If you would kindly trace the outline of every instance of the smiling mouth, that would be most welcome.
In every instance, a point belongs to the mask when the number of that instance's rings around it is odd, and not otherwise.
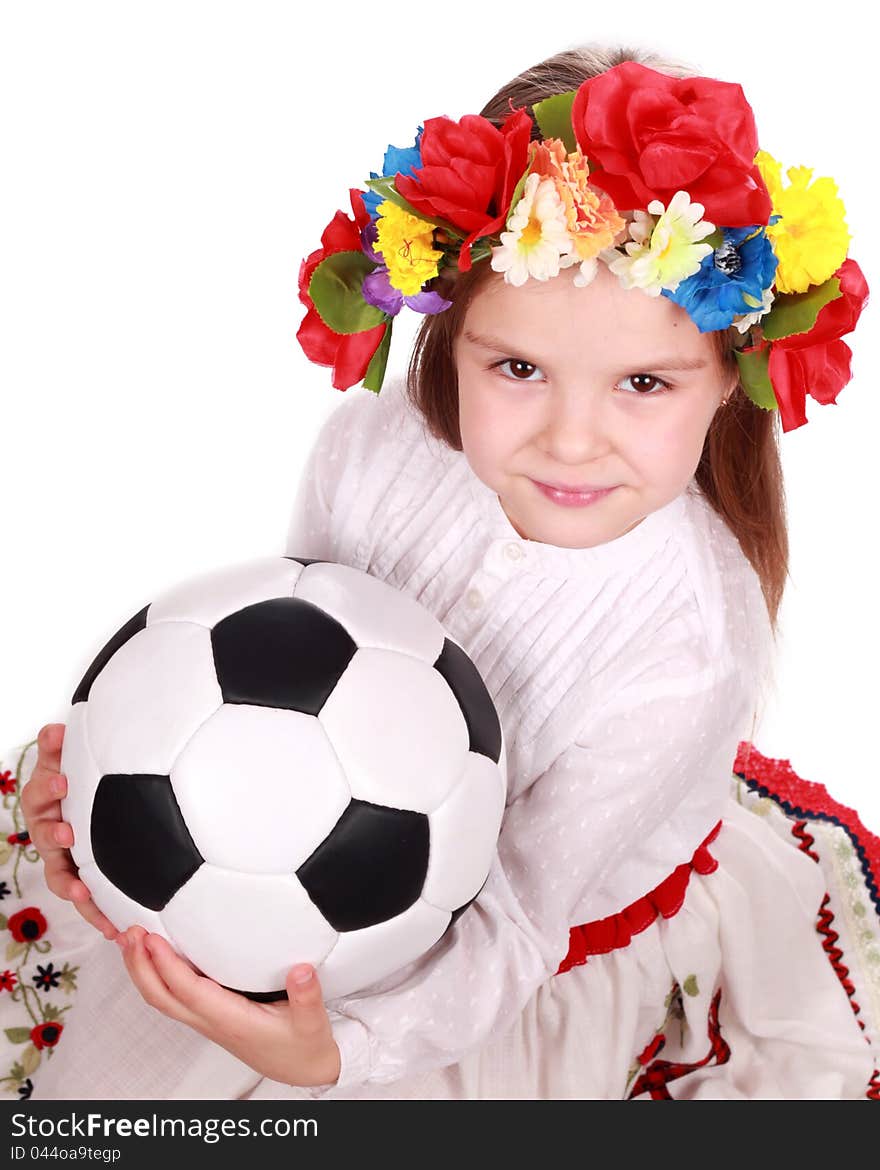
[[[553,490],[568,492],[575,494],[584,494],[610,490],[614,485],[607,486],[586,484],[578,485],[571,485],[562,484],[546,481],[535,481],[541,486],[549,488]]]

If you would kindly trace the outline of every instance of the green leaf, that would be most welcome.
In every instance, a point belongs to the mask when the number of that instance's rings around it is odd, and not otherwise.
[[[368,366],[363,382],[363,386],[377,394],[380,392],[385,372],[390,347],[393,319],[388,321],[388,323],[382,339]]]
[[[40,1064],[42,1059],[40,1051],[31,1043],[24,1051],[22,1055],[22,1065],[25,1076],[31,1076],[36,1070]]]
[[[324,323],[335,332],[341,334],[352,334],[367,330],[381,324],[387,314],[364,300],[361,288],[364,277],[377,267],[362,252],[346,251],[332,254],[324,259],[313,272],[308,290],[310,296]]]
[[[532,109],[543,138],[557,138],[562,140],[568,153],[573,152],[578,148],[572,124],[572,108],[577,91],[574,90],[555,95],[533,105]]]
[[[723,232],[721,228],[717,228],[709,235],[699,242],[708,244],[712,247],[713,251],[716,250],[722,246],[724,242]]]
[[[527,179],[531,171],[531,162],[523,174],[520,178],[515,187],[512,194],[507,218],[508,220],[515,209],[518,202],[521,197]]]
[[[686,995],[693,997],[699,995],[697,978],[695,974],[690,974],[685,980],[682,986],[682,989]]]
[[[820,310],[827,304],[841,296],[839,279],[832,276],[829,280],[800,294],[782,294],[776,297],[771,310],[761,321],[763,336],[768,340],[776,340],[796,334],[808,332],[813,328]]]
[[[736,351],[736,359],[739,367],[740,379],[744,390],[752,401],[761,408],[767,410],[778,409],[768,371],[769,355],[769,346],[762,350],[744,351]]]
[[[428,225],[441,228],[456,239],[463,239],[464,235],[461,230],[443,219],[428,217],[425,213],[414,208],[394,187],[394,175],[374,180],[366,180],[366,185],[372,190],[410,214],[422,220]]]
[[[4,1029],[4,1033],[9,1041],[14,1044],[26,1043],[30,1038],[30,1029],[25,1027],[12,1027]]]

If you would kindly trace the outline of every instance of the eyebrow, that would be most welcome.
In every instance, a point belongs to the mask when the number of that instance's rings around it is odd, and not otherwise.
[[[678,357],[663,357],[658,360],[638,363],[644,369],[668,371],[689,371],[705,368],[708,363],[703,359],[689,359]],[[492,335],[480,335],[466,329],[462,332],[466,340],[479,347],[499,353],[511,354],[517,352],[517,347],[509,345],[503,340]]]

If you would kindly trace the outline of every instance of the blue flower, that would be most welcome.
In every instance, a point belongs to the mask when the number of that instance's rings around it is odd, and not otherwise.
[[[414,143],[413,147],[401,148],[389,145],[386,151],[383,161],[383,169],[381,174],[370,172],[370,179],[376,179],[401,173],[412,176],[415,170],[420,169],[422,165],[420,150],[420,144],[424,126],[420,126]],[[378,218],[377,208],[383,197],[369,189],[362,199],[366,209],[374,220]]]
[[[704,258],[698,271],[680,283],[675,290],[663,290],[663,294],[685,309],[702,333],[728,328],[736,317],[752,312],[762,302],[764,293],[773,283],[778,262],[763,225],[737,228],[722,228],[723,244]],[[746,296],[753,298],[752,304],[746,300]]]

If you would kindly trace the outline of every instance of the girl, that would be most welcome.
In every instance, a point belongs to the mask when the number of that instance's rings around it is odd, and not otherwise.
[[[831,402],[848,376],[839,336],[853,328],[866,294],[832,191],[810,207],[814,241],[803,242],[774,161],[758,153],[750,111],[739,87],[700,78],[645,54],[566,51],[513,80],[475,118],[431,120],[410,149],[391,148],[369,194],[352,192],[353,220],[339,212],[301,270],[302,345],[342,389],[365,382],[326,420],[307,464],[288,537],[287,555],[344,561],[384,579],[426,605],[475,661],[497,705],[508,745],[509,795],[495,863],[481,895],[428,954],[365,991],[321,1005],[319,975],[288,983],[289,1003],[258,1006],[218,987],[137,925],[88,956],[63,1042],[33,1078],[35,1098],[860,1098],[875,1092],[878,986],[865,957],[877,928],[870,874],[861,870],[844,896],[867,907],[859,938],[836,923],[839,950],[827,953],[829,850],[733,772],[769,680],[787,550],[776,428],[803,424],[805,391]],[[60,768],[58,729],[48,727],[22,803],[51,887],[111,938],[118,936],[75,877],[49,776]],[[404,302],[426,314],[405,379],[383,379],[392,319]],[[790,315],[807,301],[816,310],[811,321]]]

